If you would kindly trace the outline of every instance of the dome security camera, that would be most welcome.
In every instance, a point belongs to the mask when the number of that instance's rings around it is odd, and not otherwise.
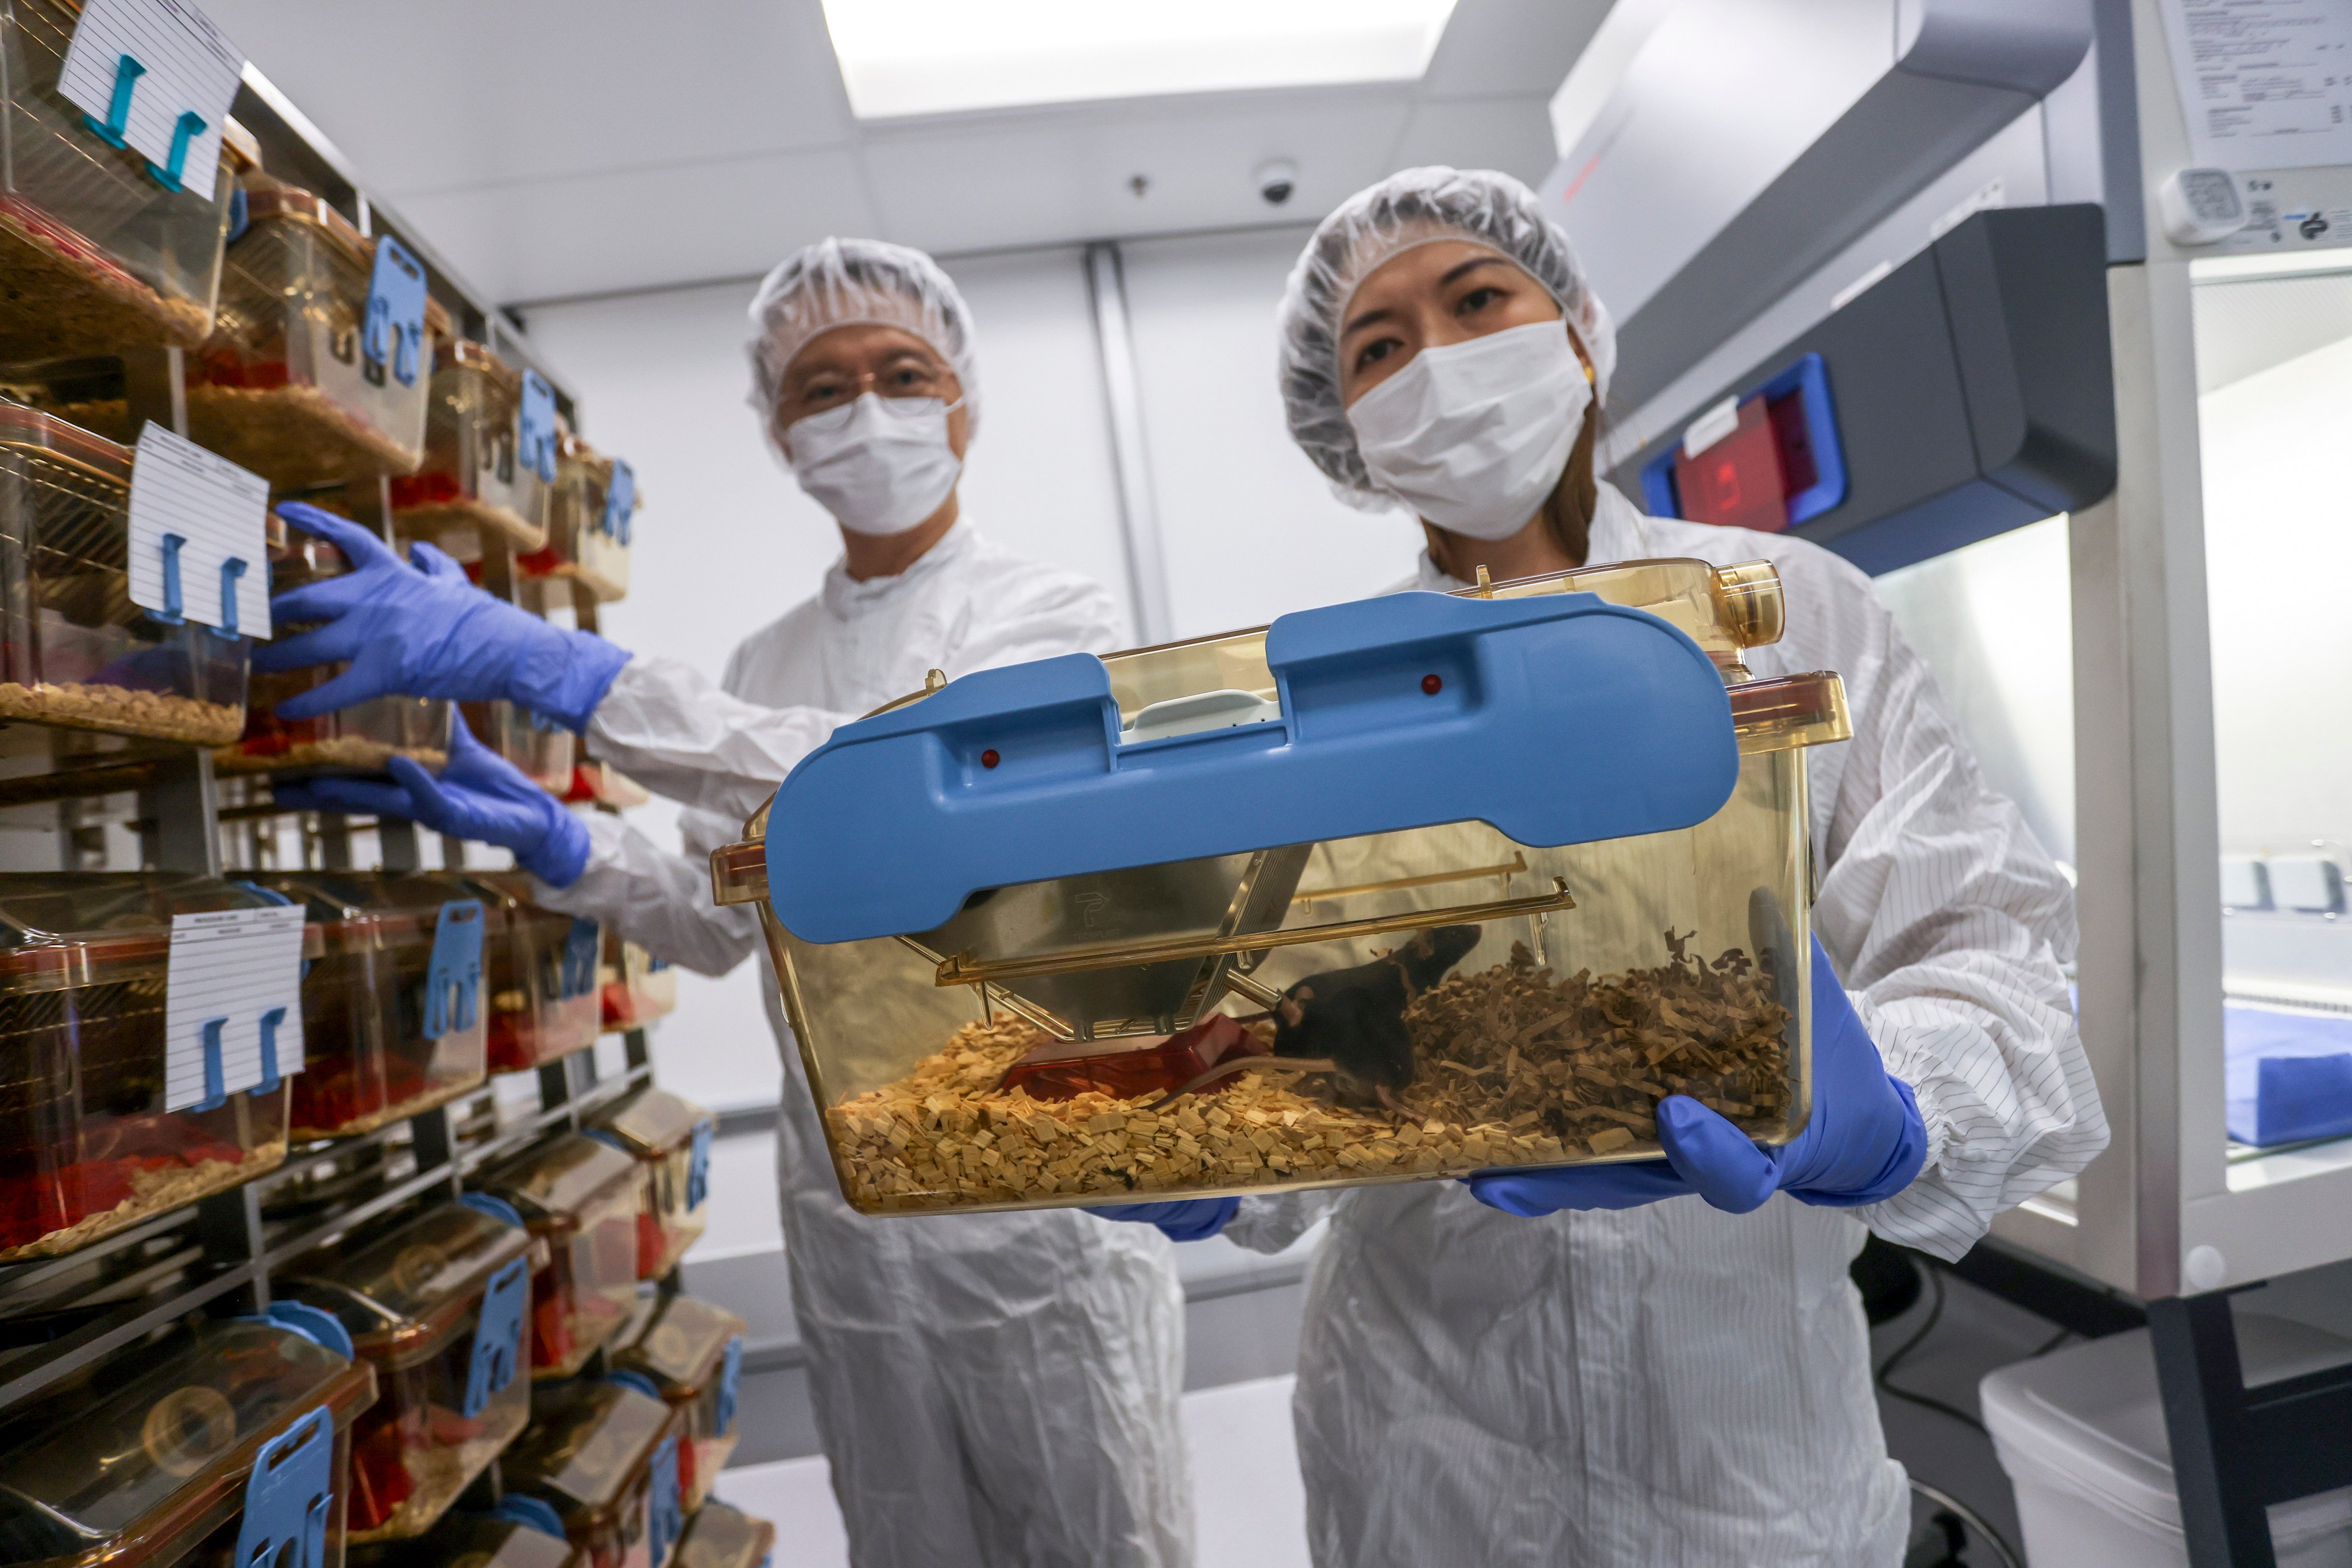
[[[1259,195],[1267,205],[1278,206],[1287,202],[1296,188],[1297,174],[1295,163],[1286,159],[1273,159],[1261,163],[1254,173],[1253,181]]]

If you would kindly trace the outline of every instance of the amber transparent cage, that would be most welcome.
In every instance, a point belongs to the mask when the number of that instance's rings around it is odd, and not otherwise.
[[[109,145],[87,126],[84,111],[57,92],[58,80],[81,8],[74,0],[14,0],[0,10],[0,111],[6,115],[5,135],[0,137],[0,269],[9,286],[0,292],[0,354],[18,360],[142,347],[198,347],[212,325],[239,131],[225,135],[222,159],[215,168],[184,171],[184,188],[173,192],[151,176],[138,151]]]
[[[461,560],[478,559],[480,537],[503,536],[519,551],[535,551],[546,543],[550,488],[519,452],[518,416],[522,399],[523,375],[481,343],[455,339],[439,344],[433,374],[423,462],[416,473],[394,480],[392,490],[395,524],[404,534],[436,540]]]
[[[1850,734],[1842,685],[1832,673],[1751,680],[1741,653],[1779,638],[1782,599],[1772,568],[1675,560],[1624,563],[1467,591],[1499,597],[1582,592],[1656,615],[1694,637],[1725,676],[1742,760],[1733,795],[1712,818],[1687,829],[1555,847],[1519,844],[1474,821],[993,889],[938,931],[835,943],[806,942],[783,927],[766,898],[763,807],[741,843],[713,854],[714,887],[722,902],[755,902],[845,1194],[867,1214],[992,1209],[1278,1190],[1655,1156],[1655,1102],[1670,1091],[1694,1095],[1765,1144],[1794,1137],[1810,1111],[1810,854],[1804,748]],[[1282,1056],[1230,1052],[1206,1082],[1177,1067],[1138,1093],[1129,1069],[1197,1037],[1180,1033],[1223,1012],[1265,1051],[1282,1005],[1301,981],[1430,951],[1459,956],[1407,990],[1412,1061],[1402,1087],[1370,1081],[1358,1066],[1286,1066]],[[1261,629],[1106,658],[1123,721],[1170,704],[1276,702]]]
[[[251,641],[185,620],[169,625],[131,601],[129,568],[131,450],[45,413],[0,401],[0,642],[5,679],[0,680],[0,718],[211,745],[234,742],[243,729]]]

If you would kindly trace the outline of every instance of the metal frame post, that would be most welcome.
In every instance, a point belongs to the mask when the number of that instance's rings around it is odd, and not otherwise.
[[[1137,369],[1119,249],[1115,242],[1100,241],[1086,247],[1085,266],[1106,397],[1123,539],[1141,642],[1153,645],[1173,639],[1172,611],[1150,475]]]

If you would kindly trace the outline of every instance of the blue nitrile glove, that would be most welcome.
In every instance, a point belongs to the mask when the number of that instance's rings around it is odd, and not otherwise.
[[[1658,1132],[1665,1159],[1546,1171],[1486,1173],[1468,1178],[1475,1196],[1507,1213],[1533,1217],[1563,1209],[1624,1208],[1693,1191],[1728,1213],[1748,1213],[1782,1189],[1804,1203],[1826,1206],[1855,1206],[1883,1201],[1910,1184],[1923,1166],[1927,1142],[1911,1087],[1888,1073],[1817,939],[1812,947],[1812,1096],[1810,1121],[1795,1139],[1780,1148],[1761,1148],[1724,1117],[1685,1096],[1669,1096],[1657,1106]]]
[[[1131,1205],[1094,1207],[1087,1211],[1108,1220],[1154,1224],[1171,1241],[1182,1242],[1207,1238],[1220,1233],[1238,1211],[1239,1198],[1230,1197],[1185,1199]]]
[[[274,803],[287,808],[405,818],[443,835],[499,846],[514,852],[518,865],[551,887],[563,888],[579,879],[591,848],[585,826],[555,798],[473,737],[460,716],[452,713],[448,762],[438,779],[410,757],[394,755],[387,764],[394,782],[331,776],[274,784]]]
[[[372,531],[315,507],[289,501],[276,510],[288,523],[337,545],[353,566],[349,574],[289,590],[271,600],[274,623],[328,623],[256,648],[253,668],[267,672],[348,661],[348,670],[278,705],[278,717],[298,721],[387,694],[459,700],[509,700],[579,731],[631,655],[593,634],[558,627],[471,585],[461,565],[429,543],[416,542],[406,563]]]

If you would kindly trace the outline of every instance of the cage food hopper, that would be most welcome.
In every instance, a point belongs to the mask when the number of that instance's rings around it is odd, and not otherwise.
[[[635,515],[642,501],[632,468],[568,434],[560,442],[545,547],[518,561],[526,573],[543,578],[569,578],[588,589],[598,600],[609,602],[625,597],[628,586],[629,557]]]
[[[329,1311],[352,1337],[357,1355],[374,1368],[379,1397],[353,1428],[346,1536],[352,1543],[414,1537],[432,1527],[530,1421],[527,1331],[530,1321],[531,1276],[546,1253],[512,1208],[476,1194],[467,1202],[442,1204],[372,1237],[363,1236],[294,1261],[274,1286],[274,1294]]]
[[[642,1297],[636,1314],[620,1336],[612,1360],[615,1369],[646,1377],[665,1402],[682,1412],[686,1442],[680,1453],[680,1483],[688,1512],[702,1507],[738,1442],[735,1426],[747,1325],[737,1314],[682,1294],[656,1291]]]
[[[218,746],[235,741],[243,730],[250,640],[186,620],[171,621],[131,603],[129,580],[131,449],[45,412],[0,400],[0,718]]]
[[[490,1510],[482,1513],[453,1512],[419,1538],[352,1546],[345,1557],[349,1568],[582,1568],[579,1555],[563,1533],[560,1516],[536,1498],[509,1496]]]
[[[667,1274],[707,1227],[709,1162],[717,1119],[709,1112],[666,1090],[648,1086],[599,1114],[588,1131],[630,1153],[646,1171],[646,1206],[639,1222],[639,1278],[656,1280]]]
[[[480,1084],[486,1076],[487,1009],[483,976],[484,910],[478,898],[457,897],[445,882],[420,875],[311,871],[257,873],[250,882],[305,908],[321,952],[302,983],[305,1069],[294,1078],[290,1118],[298,1142],[365,1132],[441,1104]]]
[[[507,1489],[553,1507],[585,1568],[665,1568],[683,1526],[677,1486],[679,1440],[676,1415],[660,1399],[618,1382],[579,1379],[541,1390],[534,1401],[534,1424],[509,1451],[500,1468]]]
[[[343,1552],[343,1496],[352,1423],[374,1396],[373,1374],[364,1362],[354,1363],[334,1321],[303,1309],[279,1307],[269,1319],[215,1320],[124,1352],[100,1364],[89,1380],[15,1414],[0,1428],[0,1561],[54,1568],[150,1568],[236,1563],[341,1565]]]
[[[570,792],[577,752],[577,736],[562,726],[503,699],[487,702],[469,702],[459,705],[466,723],[476,738],[541,787],[561,797]]]
[[[477,1190],[512,1206],[532,1236],[547,1245],[548,1258],[533,1280],[530,1360],[534,1379],[572,1376],[620,1330],[636,1306],[637,1217],[643,1206],[644,1170],[631,1156],[593,1138],[568,1132],[478,1178]]]
[[[415,472],[392,480],[394,523],[404,534],[434,541],[461,560],[478,559],[482,536],[503,537],[519,552],[538,551],[547,543],[550,483],[536,462],[520,452],[518,420],[523,401],[524,374],[479,342],[453,338],[437,345],[422,465]]]
[[[275,900],[250,888],[180,873],[12,873],[0,876],[0,1261],[61,1253],[270,1170],[285,1157],[289,1075],[191,1109],[166,1110],[166,991],[173,915],[264,907]],[[315,933],[306,933],[306,950],[316,954]]]
[[[871,1214],[1073,1204],[1459,1174],[1486,1168],[1633,1159],[1656,1154],[1654,1105],[1668,1092],[1694,1095],[1766,1143],[1792,1137],[1809,1112],[1809,854],[1803,748],[1849,734],[1842,685],[1832,673],[1751,680],[1742,653],[1779,637],[1783,605],[1773,568],[1672,560],[1625,563],[1445,595],[1412,592],[1285,616],[1270,627],[1098,658],[1079,654],[945,680],[835,732],[712,864],[719,900],[756,902],[845,1194]]]
[[[518,1071],[542,1066],[593,1045],[601,1028],[595,960],[603,939],[596,921],[541,908],[530,902],[530,879],[522,873],[481,872],[443,873],[444,880],[483,900],[489,918],[486,932],[489,1060],[492,1071]]]
[[[6,132],[0,139],[0,272],[8,281],[0,300],[0,358],[16,361],[147,347],[198,348],[211,328],[236,173],[258,165],[257,145],[234,120],[225,123],[218,163],[209,170],[182,170],[170,185],[152,175],[142,154],[101,138],[83,111],[57,90],[64,58],[81,11],[77,0],[18,0],[0,11],[0,97],[5,97]]]
[[[430,382],[429,349],[371,358],[367,331],[376,246],[323,199],[300,188],[254,174],[244,180],[249,226],[226,250],[213,332],[188,367],[187,408],[190,437],[281,488],[321,485],[415,471],[422,458]],[[428,341],[450,331],[446,310],[428,300],[424,333]],[[111,405],[82,411],[81,416],[101,428]]]
[[[604,1031],[636,1029],[675,1010],[677,1001],[677,970],[666,960],[656,958],[642,946],[609,931],[599,972]]]
[[[725,1503],[713,1500],[703,1503],[688,1523],[677,1554],[678,1568],[763,1568],[771,1560],[777,1531],[771,1521],[751,1516]]]
[[[251,676],[242,737],[215,752],[215,768],[221,773],[382,773],[393,755],[407,755],[436,772],[446,763],[450,707],[445,700],[387,695],[303,720],[283,721],[274,712],[278,704],[331,679],[348,666],[330,664]],[[270,592],[274,595],[349,574],[349,562],[333,544],[292,529],[273,513],[268,521]],[[308,628],[298,623],[275,626],[274,636],[283,638]]]

